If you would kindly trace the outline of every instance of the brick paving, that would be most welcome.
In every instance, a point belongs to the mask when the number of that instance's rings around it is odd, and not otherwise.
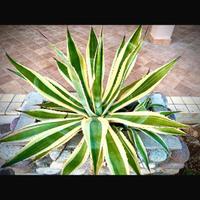
[[[56,80],[71,91],[72,89],[63,79],[57,70],[56,65],[53,59],[54,53],[48,46],[48,42],[36,31],[39,30],[48,37],[48,39],[58,47],[65,52],[65,41],[66,25],[0,25],[0,93],[24,94],[34,90],[31,86],[7,70],[8,67],[14,69],[5,56],[3,49],[5,49],[14,59],[44,75]],[[168,46],[163,46],[152,44],[146,40],[136,63],[135,68],[128,78],[127,83],[130,83],[147,72],[149,68],[152,70],[158,67],[176,56],[182,55],[182,57],[172,71],[161,83],[155,90],[162,92],[166,95],[173,96],[200,96],[200,44],[200,26],[184,25],[176,25],[172,39],[172,43]],[[106,76],[105,81],[107,80],[108,73],[116,50],[123,36],[123,35],[130,36],[135,27],[130,25],[104,25],[105,57],[105,61],[106,67],[105,72]],[[70,25],[69,28],[82,53],[85,54],[85,50],[87,42],[90,25]],[[93,26],[98,33],[101,27],[102,26]],[[144,32],[147,27],[148,26],[144,26]]]

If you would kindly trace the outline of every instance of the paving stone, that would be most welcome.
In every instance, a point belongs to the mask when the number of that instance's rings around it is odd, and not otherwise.
[[[177,111],[185,112],[189,112],[188,107],[187,109],[186,105],[182,104],[184,105],[178,105],[176,104],[175,106]]]
[[[21,105],[21,103],[11,102],[11,103],[6,110],[5,114],[8,115],[20,115],[18,114],[20,113],[15,110],[19,110]]]
[[[168,104],[173,104],[172,99],[171,101],[171,97],[167,96],[167,98],[166,96]]]
[[[174,105],[168,105],[168,108],[173,111],[176,111],[176,109]]]
[[[196,104],[200,104],[200,97],[192,97],[192,98],[195,103]]]
[[[179,104],[183,105],[184,103],[181,97],[177,96],[171,96],[171,99],[174,104]]]
[[[189,112],[196,113],[200,113],[200,110],[197,105],[187,105],[187,107],[189,111]]]
[[[26,96],[25,94],[18,94],[16,95],[15,95],[12,101],[13,102],[23,102]]]
[[[199,26],[189,25],[176,25],[173,34],[172,43],[168,46],[155,45],[146,40],[144,44],[142,57],[139,58],[136,63],[139,65],[138,70],[134,69],[137,73],[133,73],[130,80],[132,81],[138,72],[141,72],[144,64],[151,68],[156,68],[168,61],[171,58],[184,51],[184,54],[172,72],[160,84],[163,87],[160,87],[163,92],[170,96],[183,95],[188,96],[186,95],[200,96],[199,79],[199,70],[200,62],[199,58],[200,48],[199,41],[197,36],[199,33]],[[43,31],[42,27],[38,25],[30,26],[29,25],[23,26],[16,26],[12,28],[8,25],[6,25],[1,28],[5,34],[0,36],[7,42],[0,42],[4,45],[8,46],[13,56],[24,64],[28,61],[23,58],[31,58],[31,63],[30,67],[34,66],[37,70],[41,70],[45,68],[46,62],[42,59],[49,60],[48,56],[45,58],[39,56],[51,54],[53,49],[47,47],[48,43],[35,33],[37,29]],[[105,50],[112,53],[105,53],[105,60],[110,64],[113,58],[111,55],[115,52],[120,41],[123,35],[130,35],[135,28],[135,25],[120,25],[114,26],[105,26],[105,39],[106,41]],[[19,82],[18,76],[10,76],[10,72],[5,70],[8,66],[8,62],[2,50],[0,53],[1,59],[0,66],[2,77],[7,77],[7,82],[1,81],[0,88],[1,88],[0,92],[5,93],[9,91],[12,93],[18,93],[22,91],[26,93],[32,91],[32,87],[24,87],[25,83],[23,82]],[[55,41],[60,44],[64,44],[65,26],[60,26],[56,25],[54,26],[44,25],[44,32],[50,36],[52,41]],[[74,34],[77,39],[77,45],[81,47],[81,49],[85,46],[88,38],[87,34],[89,31],[89,26],[81,25],[70,25],[70,29]],[[44,62],[44,66],[39,66],[35,65],[39,62]],[[144,25],[143,35],[144,34],[148,26]],[[99,31],[100,27],[98,24],[95,29]],[[148,63],[154,63],[149,66]],[[62,83],[63,79],[58,81]],[[13,41],[12,36],[16,39]],[[112,66],[108,65],[108,69]],[[189,69],[191,73],[187,73]],[[55,67],[54,71],[58,70]],[[166,87],[166,82],[169,87]],[[21,30],[23,27],[23,33]],[[190,70],[192,65],[192,71]],[[192,48],[187,48],[189,46]]]
[[[195,103],[192,97],[182,97],[184,96],[181,97],[184,103],[187,104],[195,104]]]
[[[14,95],[15,94],[3,94],[1,97],[0,101],[9,102],[13,99]]]
[[[9,102],[0,102],[0,115],[3,115],[4,115],[9,104]],[[1,117],[2,116],[0,116],[0,117]]]

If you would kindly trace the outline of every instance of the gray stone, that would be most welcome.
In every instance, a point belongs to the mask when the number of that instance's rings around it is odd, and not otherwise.
[[[15,173],[15,175],[22,175],[22,174],[26,175],[27,173],[31,173],[35,170],[31,167],[33,166],[26,166],[22,167],[12,167],[12,171],[13,169]]]
[[[173,160],[176,162],[184,163],[188,161],[190,156],[190,153],[188,148],[186,144],[182,141],[181,140],[182,148],[181,150],[176,150],[172,151],[171,158]]]
[[[5,160],[4,160],[0,158],[0,168],[5,162]]]
[[[143,175],[147,175],[151,174],[155,172],[155,169],[150,169],[150,172],[148,169],[142,168],[141,169],[141,174]]]
[[[27,110],[39,108],[40,107],[36,105],[39,104],[41,104],[44,100],[44,99],[39,93],[35,92],[30,92],[32,93],[29,93],[26,97],[24,102],[21,108],[19,109],[22,110]],[[26,115],[22,113],[21,112],[19,120],[15,128],[15,130],[19,129],[27,125],[31,124],[35,122],[35,119],[31,117],[29,117]]]
[[[168,146],[170,150],[174,150],[181,149],[182,147],[181,143],[179,138],[175,136],[164,135],[160,135],[164,141],[165,141]],[[163,149],[163,147],[159,144],[146,135],[142,133],[140,133],[141,138],[144,144],[147,149],[147,150],[152,149]]]
[[[16,126],[17,126],[18,120],[19,122],[20,117],[18,117],[13,120],[12,121],[10,125],[10,130],[13,131],[14,131]]]
[[[58,162],[63,162],[67,160],[65,159],[69,159],[67,158],[71,155],[71,151],[66,150],[65,149],[57,160],[58,155],[59,157],[60,151],[61,150],[53,150],[53,151],[49,153],[51,154],[49,154],[51,159],[54,161],[56,160]]]
[[[102,167],[99,173],[99,175],[111,175],[111,173],[108,167]]]
[[[180,170],[178,169],[166,169],[162,170],[162,172],[158,175],[173,175],[178,174]]]
[[[15,175],[15,173],[13,169],[9,168],[2,168],[4,169],[0,169],[0,175]]]
[[[183,163],[179,163],[172,161],[174,160],[170,160],[168,161],[166,163],[166,161],[162,163],[161,163],[158,165],[162,170],[167,169],[180,169],[184,167],[184,164]]]
[[[8,160],[13,157],[19,152],[22,147],[22,145],[20,144],[17,145],[16,143],[15,145],[12,143],[1,143],[0,146],[0,158],[4,160]]]
[[[150,161],[155,162],[162,162],[166,160],[167,158],[168,157],[166,152],[162,149],[155,149],[153,150],[149,150],[149,157]]]
[[[38,175],[57,175],[61,172],[60,171],[59,169],[53,169],[48,167],[45,167],[41,168],[37,168],[36,171]]]
[[[67,144],[66,149],[71,149],[71,150],[75,149],[75,148],[78,144],[82,138],[83,136],[80,134],[78,134],[72,138]]]
[[[86,169],[83,167],[79,167],[81,168],[78,168],[71,173],[70,175],[88,175],[86,173]]]
[[[46,156],[41,159],[35,161],[36,166],[39,167],[49,167],[49,165],[50,165],[52,161],[49,155],[47,156]]]

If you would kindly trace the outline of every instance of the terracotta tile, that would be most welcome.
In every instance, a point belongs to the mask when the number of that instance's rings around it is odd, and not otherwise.
[[[200,67],[200,61],[199,57],[200,51],[200,40],[198,36],[200,31],[200,26],[176,25],[172,40],[172,44],[168,46],[155,45],[145,40],[140,56],[133,71],[130,75],[128,82],[135,80],[145,73],[148,68],[153,70],[165,63],[178,54],[182,54],[182,57],[178,62],[175,67],[156,89],[172,96],[200,96]],[[8,49],[11,55],[18,61],[28,66],[37,71],[42,70],[50,65],[55,65],[55,62],[51,56],[51,52],[55,56],[52,50],[48,46],[48,42],[39,34],[37,30],[42,31],[48,38],[56,43],[61,50],[65,51],[66,46],[65,41],[66,25],[5,25],[4,27],[0,26],[0,47],[4,46]],[[127,38],[131,35],[135,28],[135,25],[105,25],[104,28],[105,47],[106,81],[111,66],[114,55],[123,35]],[[69,27],[74,38],[83,55],[85,54],[85,49],[87,42],[90,25],[70,25]],[[7,76],[7,72],[1,70],[12,67],[1,50],[0,49],[0,82],[4,83],[0,87],[0,91],[13,91],[12,87],[15,82],[10,81],[11,85],[6,87],[5,83],[1,78]],[[19,89],[15,88],[16,92],[24,91],[25,92],[31,88],[22,89],[20,84]],[[101,27],[100,25],[99,25],[93,25],[98,35]],[[10,75],[13,79],[18,81],[18,78],[13,75]],[[54,71],[53,69],[49,75],[54,75]],[[144,30],[147,26],[143,26]]]
[[[4,84],[5,83],[10,84],[8,83],[14,79],[9,75],[5,74],[4,76],[1,76],[0,81],[0,85]]]

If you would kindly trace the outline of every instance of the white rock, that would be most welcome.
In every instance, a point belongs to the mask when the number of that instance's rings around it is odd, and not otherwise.
[[[56,175],[60,173],[60,170],[58,169],[54,169],[47,167],[43,167],[45,168],[37,168],[36,170],[37,174],[42,175]]]
[[[81,168],[75,170],[69,175],[88,175],[84,173],[87,171],[85,170],[87,169]]]
[[[156,167],[156,164],[152,162],[149,163],[149,168],[151,169],[152,167],[152,169]],[[139,162],[140,167],[142,168],[146,168],[144,163],[143,162]]]
[[[50,154],[49,153],[50,157],[54,162],[56,160],[58,162],[62,162],[66,161],[67,158],[68,160],[69,155],[70,157],[71,152],[67,150],[64,150],[58,159],[56,158],[59,156],[60,152],[59,150],[53,150]]]
[[[12,143],[1,143],[0,146],[0,158],[4,160],[8,160],[13,157],[19,152],[22,147],[21,145],[15,145]]]
[[[61,162],[53,161],[50,166],[51,169],[60,169],[61,170],[63,168],[64,164],[65,163]]]
[[[150,171],[147,169],[141,168],[141,174],[143,175],[147,175],[151,174],[155,172],[155,169],[150,169]]]

